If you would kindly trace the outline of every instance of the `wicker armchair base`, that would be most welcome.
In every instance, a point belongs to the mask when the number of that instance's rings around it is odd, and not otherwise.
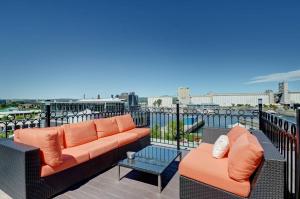
[[[182,176],[180,176],[180,198],[183,199],[194,199],[198,198],[205,199],[243,199],[243,197],[240,197],[225,191],[198,181]]]
[[[254,136],[255,135],[262,146],[264,150],[264,158],[261,163],[258,169],[255,171],[250,180],[251,184],[251,191],[248,199],[283,199],[284,197],[285,168],[286,160],[280,154],[268,138],[260,131],[256,130],[251,132]],[[180,199],[190,199],[194,198],[209,199],[211,198],[216,199],[239,199],[244,198],[231,193],[226,191],[186,177],[184,176],[180,176]],[[226,134],[226,129],[219,129],[218,131],[213,131],[213,129],[209,129],[208,133],[203,133],[203,141],[207,143],[213,143],[218,136],[222,134]],[[217,135],[211,135],[215,132]]]

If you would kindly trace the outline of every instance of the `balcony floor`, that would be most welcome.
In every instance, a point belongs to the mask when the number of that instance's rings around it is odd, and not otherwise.
[[[80,185],[69,190],[62,194],[57,196],[56,199],[84,199],[88,198],[93,199],[97,199],[101,198],[106,199],[118,199],[129,198],[134,199],[147,198],[151,198],[175,199],[179,198],[179,182],[178,167],[179,161],[177,160],[171,164],[162,175],[162,186],[163,188],[161,193],[158,192],[157,181],[157,176],[140,172],[125,168],[121,167],[121,175],[122,179],[118,182],[117,170],[117,166],[116,166]],[[183,155],[187,154],[187,151],[183,151]]]

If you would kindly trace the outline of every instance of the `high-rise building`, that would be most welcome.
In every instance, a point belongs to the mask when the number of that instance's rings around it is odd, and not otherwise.
[[[137,110],[139,107],[139,101],[138,94],[137,96],[134,92],[130,92],[128,95],[128,104],[129,110]]]
[[[280,82],[278,86],[279,86],[278,91],[279,89],[279,94],[281,95],[280,102],[282,104],[289,104],[289,95],[288,86],[288,82],[286,81],[282,81],[284,82]]]
[[[117,95],[115,96],[125,102],[125,105],[126,109],[131,110],[137,110],[139,107],[139,100],[138,95],[135,94],[135,92],[132,92],[128,93],[122,93],[119,95]]]

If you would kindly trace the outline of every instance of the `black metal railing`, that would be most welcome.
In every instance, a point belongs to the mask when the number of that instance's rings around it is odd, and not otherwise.
[[[151,129],[151,136],[152,142],[170,145],[176,145],[182,148],[192,148],[197,147],[202,138],[202,134],[205,128],[229,128],[235,125],[243,125],[250,129],[258,129],[258,110],[256,109],[243,110],[235,109],[194,109],[178,106],[174,108],[156,107],[149,107],[144,110],[149,116],[149,126]]]
[[[299,173],[300,169],[299,158],[299,134],[300,124],[299,120],[300,116],[300,109],[297,110],[297,117],[296,122],[292,122],[281,118],[280,117],[270,113],[264,112],[260,109],[259,119],[260,121],[260,128],[268,137],[283,156],[286,160],[285,171],[285,198],[299,198]]]
[[[127,113],[131,114],[135,122],[138,127],[151,127],[151,141],[157,143],[176,146],[179,148],[192,148],[197,147],[202,138],[203,128],[229,128],[232,126],[237,124],[246,126],[248,128],[258,128],[258,110],[254,109],[249,110],[231,109],[201,109],[182,107],[177,103],[176,107],[172,108],[158,107],[148,107],[135,111],[103,112],[95,111],[91,109],[82,112],[72,111],[50,111],[50,105],[45,107],[43,112],[27,114],[24,114],[22,119],[16,117],[12,115],[5,118],[0,121],[0,128],[2,128],[2,137],[8,138],[13,135],[13,130],[21,128],[45,127],[52,126],[58,126],[69,123],[75,123],[88,120],[110,117]]]

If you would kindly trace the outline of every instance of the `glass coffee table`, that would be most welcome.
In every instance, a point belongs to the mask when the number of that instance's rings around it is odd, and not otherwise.
[[[163,147],[155,146],[148,146],[141,150],[136,153],[134,159],[129,159],[127,158],[118,162],[118,179],[121,180],[120,175],[120,167],[124,167],[143,172],[153,174],[158,176],[158,189],[160,193],[162,189],[161,180],[161,175],[170,164],[178,157],[179,157],[181,162],[182,155],[181,151],[179,151],[175,149]]]

